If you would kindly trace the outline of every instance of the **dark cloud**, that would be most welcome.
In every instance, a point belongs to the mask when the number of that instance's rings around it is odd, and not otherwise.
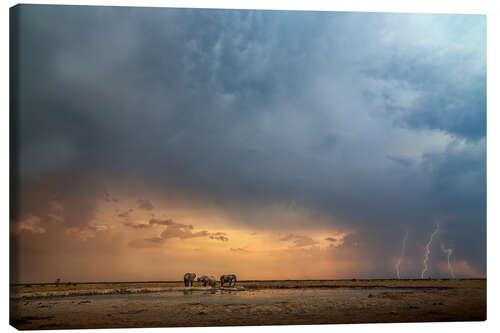
[[[226,235],[228,234],[221,232],[217,232],[209,235],[208,237],[213,240],[218,240],[224,242],[228,241],[229,239]]]
[[[104,199],[104,201],[108,202],[117,203],[119,202],[119,200],[113,197],[109,192],[105,192]]]
[[[139,209],[148,210],[153,210],[154,208],[154,206],[151,201],[144,199],[140,199],[136,202],[138,203],[138,207]]]
[[[463,54],[456,57],[448,57],[445,63],[430,63],[420,60],[417,55],[409,55],[401,58],[393,57],[386,67],[378,69],[379,74],[386,78],[406,82],[419,90],[418,104],[405,107],[394,105],[394,101],[389,98],[387,107],[398,116],[398,122],[412,128],[426,128],[442,130],[454,135],[471,140],[477,140],[486,137],[486,66],[476,73],[467,73],[466,80],[462,81],[457,76],[457,72],[452,68],[461,68],[464,61],[469,61],[470,54]]]
[[[335,242],[338,240],[336,238],[332,237],[328,237],[324,239],[331,242]]]
[[[153,218],[149,220],[149,224],[152,225],[166,225],[166,226],[174,224],[174,222],[170,219],[163,219]],[[192,226],[191,227],[192,229]]]
[[[466,258],[473,268],[485,273],[486,191],[486,16],[216,10],[22,5],[16,8],[19,18],[19,40],[14,54],[18,105],[13,116],[11,157],[19,172],[13,176],[13,220],[20,221],[32,216],[39,216],[41,228],[49,222],[48,198],[57,195],[63,208],[62,218],[68,225],[83,228],[93,220],[107,183],[139,183],[150,191],[166,197],[175,192],[194,202],[205,202],[224,212],[232,222],[258,229],[341,229],[363,234],[363,248],[383,259],[398,255],[399,249],[391,242],[409,229],[414,230],[414,247],[424,242],[436,218],[442,220],[448,241],[454,244],[454,255]],[[227,236],[164,220],[165,229],[160,239],[205,237],[226,242]],[[276,206],[309,212],[306,221],[284,221],[265,217]],[[313,245],[314,240],[292,234],[288,241],[298,247]],[[139,200],[139,209],[153,210],[152,202]],[[387,277],[393,274],[391,267],[382,266]]]
[[[174,223],[165,228],[165,229],[160,235],[163,239],[174,238],[178,238],[183,239],[201,237],[206,237],[210,234],[205,230],[193,232],[193,225],[188,225]]]
[[[121,224],[125,225],[124,226],[136,229],[144,229],[149,228],[152,226],[149,224],[135,224],[127,222]]]
[[[123,218],[129,218],[131,213],[133,212],[133,208],[132,210],[131,208],[127,210],[118,214],[118,217]]]
[[[130,222],[122,223],[125,226],[138,229],[143,229],[150,228],[156,225],[160,225],[167,226],[172,225],[177,226],[181,226],[189,229],[193,229],[192,225],[187,226],[185,225],[175,223],[170,219],[163,219],[165,220],[155,218],[151,218],[147,224],[142,223],[138,224],[128,223]],[[127,213],[132,210],[130,210],[125,213]],[[128,217],[128,215],[125,216]]]
[[[280,239],[281,241],[292,242],[294,247],[301,247],[313,245],[317,244],[319,243],[311,238],[312,237],[302,235],[290,234]]]
[[[143,224],[123,223],[124,226],[136,229],[148,229],[153,227],[156,225],[165,226],[165,229],[160,233],[159,237],[156,237],[145,239],[146,243],[142,240],[137,240],[130,244],[133,247],[147,247],[148,242],[152,242],[156,244],[160,244],[164,241],[171,238],[185,239],[196,238],[202,238],[206,237],[210,239],[225,242],[229,240],[226,233],[222,232],[211,232],[204,230],[195,231],[193,225],[188,225],[174,222],[170,219],[161,219],[151,218],[147,224]]]

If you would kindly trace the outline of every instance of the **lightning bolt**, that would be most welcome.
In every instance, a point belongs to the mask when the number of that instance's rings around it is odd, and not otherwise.
[[[443,244],[441,244],[441,248],[444,254],[445,253],[447,255],[447,259],[448,269],[452,278],[454,279],[455,277],[452,266],[450,262],[450,258],[453,252],[453,249],[446,249]]]
[[[395,269],[396,267],[397,278],[400,279],[400,267],[405,251],[406,243],[408,235],[408,231],[407,231],[404,238],[403,239],[402,248],[400,256],[396,264]]]
[[[425,254],[423,263],[424,267],[421,273],[421,279],[423,279],[426,272],[427,272],[428,268],[428,261],[430,254],[430,247],[432,243],[433,239],[439,230],[439,224],[436,224],[436,228],[432,234],[428,242],[425,247]]]

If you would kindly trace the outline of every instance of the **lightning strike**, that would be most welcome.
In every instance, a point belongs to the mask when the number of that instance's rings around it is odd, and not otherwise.
[[[423,279],[426,272],[427,272],[428,268],[428,262],[430,254],[430,249],[433,239],[438,232],[439,230],[439,224],[436,224],[436,228],[432,234],[428,242],[425,247],[425,254],[423,262],[424,267],[421,273],[421,279]]]
[[[450,258],[453,252],[453,249],[446,249],[443,244],[441,244],[441,248],[443,252],[444,253],[448,256],[447,257],[448,270],[450,274],[453,279],[455,278],[454,272],[452,266],[450,262]]]
[[[396,267],[397,278],[400,279],[400,266],[405,253],[406,242],[407,240],[408,235],[408,231],[407,231],[404,238],[403,239],[402,247],[400,256],[396,264],[395,269]]]

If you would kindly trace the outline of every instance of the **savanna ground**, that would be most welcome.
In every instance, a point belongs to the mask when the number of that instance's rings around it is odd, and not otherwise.
[[[486,280],[429,280],[338,280],[296,281],[243,281],[237,283],[237,288],[204,288],[197,282],[193,288],[184,288],[182,282],[116,283],[45,284],[11,285],[10,318],[11,324],[19,329],[53,329],[98,328],[202,326],[309,324],[400,322],[449,321],[480,321],[486,319]]]

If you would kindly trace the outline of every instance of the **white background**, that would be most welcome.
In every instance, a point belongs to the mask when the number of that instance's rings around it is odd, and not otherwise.
[[[312,10],[387,12],[438,13],[470,13],[487,15],[487,75],[488,79],[487,148],[487,210],[487,257],[488,303],[487,322],[447,323],[331,325],[297,326],[231,327],[191,328],[169,328],[147,329],[147,331],[192,332],[222,333],[227,332],[252,332],[257,329],[263,332],[298,332],[313,330],[318,333],[335,331],[346,332],[398,332],[445,331],[449,333],[479,331],[496,331],[500,328],[499,307],[499,286],[497,257],[499,242],[495,239],[499,236],[497,222],[499,215],[498,202],[499,166],[498,127],[498,100],[499,87],[498,82],[500,55],[499,51],[500,31],[499,27],[500,13],[495,1],[470,0],[466,1],[422,0],[406,1],[398,0],[352,0],[338,2],[313,0],[293,1],[263,0],[246,1],[240,0],[142,1],[41,1],[31,0],[26,3],[45,4],[139,6],[168,7],[229,8]],[[0,182],[0,210],[2,219],[0,236],[1,272],[0,325],[8,331],[16,331],[9,324],[9,245],[9,145],[9,13],[8,8],[18,3],[14,1],[5,1],[1,13],[1,71],[1,84],[2,108],[0,114],[0,144],[2,163],[0,163],[1,173]],[[146,329],[118,329],[104,332],[130,333],[146,332]]]

